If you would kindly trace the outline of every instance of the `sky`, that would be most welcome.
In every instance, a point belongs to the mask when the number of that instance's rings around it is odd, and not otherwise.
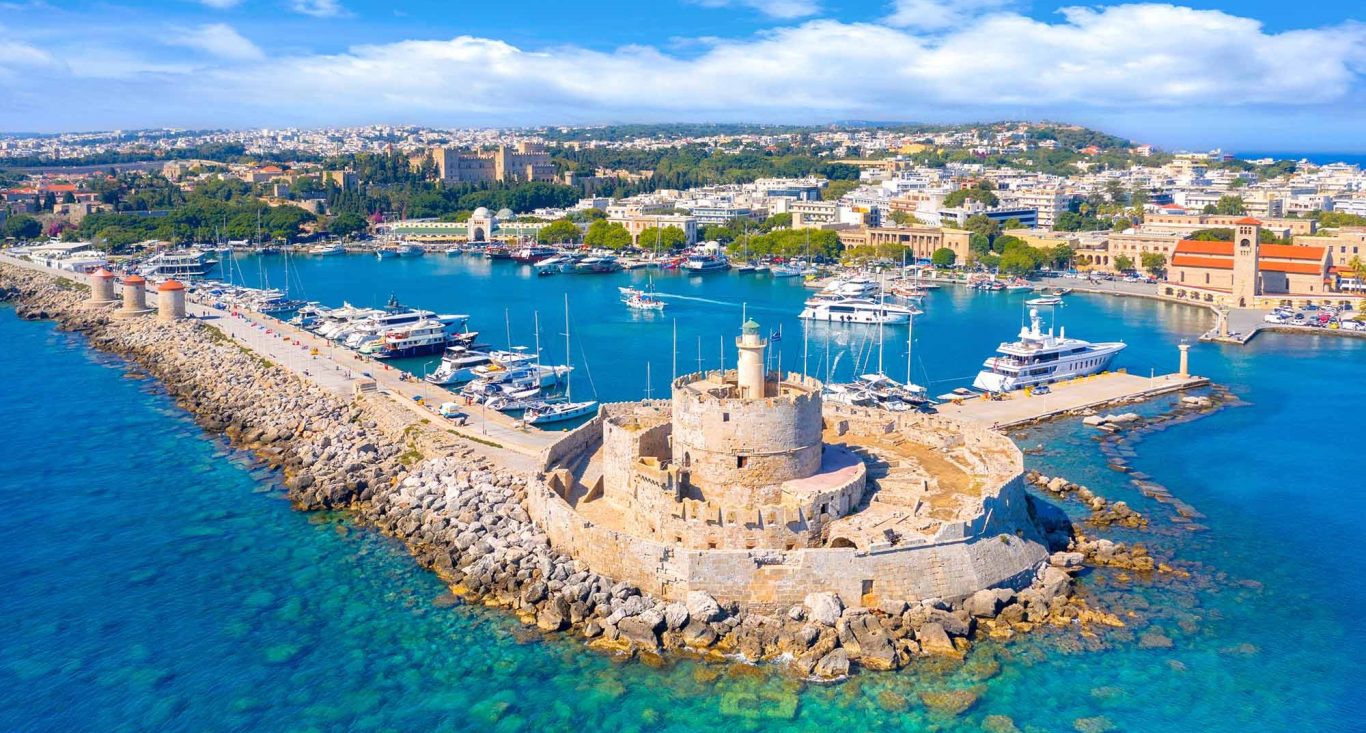
[[[1366,151],[1366,26],[1358,5],[1344,1],[1196,0],[1185,3],[1090,4],[1021,0],[508,0],[64,0],[0,0],[0,132],[44,132],[162,127],[311,127],[387,123],[450,127],[690,121],[816,123],[850,120],[937,122],[1044,119],[1083,124],[1161,147],[1299,152]]]

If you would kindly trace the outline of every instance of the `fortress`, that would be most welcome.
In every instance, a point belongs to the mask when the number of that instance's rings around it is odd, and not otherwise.
[[[691,590],[705,591],[722,601],[775,610],[801,603],[809,592],[833,592],[869,607],[883,600],[959,599],[983,588],[1027,585],[1048,555],[1023,487],[1023,455],[1005,435],[931,414],[887,412],[822,403],[822,383],[807,376],[768,372],[758,324],[749,321],[737,341],[737,369],[680,376],[672,384],[672,400],[604,405],[597,416],[544,451],[545,480],[530,490],[528,508],[556,547],[598,571],[669,600],[683,600]]]

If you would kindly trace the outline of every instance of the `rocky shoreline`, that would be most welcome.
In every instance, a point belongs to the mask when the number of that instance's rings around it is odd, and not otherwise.
[[[407,413],[395,420],[393,402],[379,394],[348,400],[326,391],[247,350],[204,321],[165,323],[148,317],[117,318],[110,309],[88,305],[86,288],[54,275],[0,264],[0,298],[13,301],[21,318],[56,320],[61,328],[84,333],[94,347],[124,357],[159,379],[171,395],[207,429],[225,434],[234,445],[251,451],[267,465],[283,472],[290,502],[301,510],[344,509],[404,542],[420,564],[438,573],[453,589],[446,603],[477,602],[510,610],[543,632],[573,634],[594,648],[655,659],[668,652],[712,659],[787,660],[799,675],[835,679],[859,670],[900,669],[919,657],[962,658],[976,636],[1004,640],[1039,627],[1069,628],[1124,625],[1117,618],[1092,609],[1073,593],[1073,578],[1086,560],[1066,519],[1041,502],[1035,506],[1054,553],[1028,588],[983,590],[959,601],[883,601],[873,608],[853,606],[831,593],[814,593],[782,615],[759,614],[694,592],[683,602],[666,603],[588,569],[555,549],[525,511],[527,485],[542,478],[506,469],[480,449],[443,436],[443,455],[426,458],[412,448],[427,428]]]

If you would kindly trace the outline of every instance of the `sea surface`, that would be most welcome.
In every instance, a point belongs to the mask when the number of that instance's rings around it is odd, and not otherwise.
[[[1067,631],[977,647],[962,668],[920,664],[897,674],[865,674],[836,685],[804,683],[764,668],[674,662],[661,669],[594,653],[568,638],[541,639],[503,613],[435,603],[445,589],[395,543],[338,515],[294,513],[271,474],[195,425],[150,379],[48,323],[20,321],[0,307],[0,372],[11,403],[0,451],[0,731],[729,731],[745,730],[950,731],[1362,731],[1365,639],[1359,613],[1366,607],[1360,415],[1366,414],[1366,340],[1265,334],[1244,348],[1195,345],[1191,365],[1232,390],[1237,404],[1124,445],[1124,459],[1197,512],[1181,522],[1171,507],[1144,498],[1075,420],[1018,434],[1031,467],[1078,481],[1151,517],[1147,531],[1085,529],[1093,535],[1141,543],[1191,578],[1151,580],[1099,569],[1085,576],[1081,591],[1094,606],[1116,611],[1130,626],[1089,638]],[[705,367],[712,367],[740,324],[741,304],[770,331],[781,329],[782,365],[824,376],[827,360],[842,376],[875,369],[879,339],[887,373],[905,374],[907,330],[814,328],[806,338],[794,315],[806,292],[797,282],[727,274],[698,277],[655,275],[653,286],[671,302],[662,318],[636,317],[616,301],[618,284],[648,284],[649,275],[531,277],[516,266],[442,257],[390,261],[348,256],[289,262],[294,284],[325,303],[381,304],[391,292],[411,305],[464,314],[498,346],[509,340],[530,344],[537,312],[548,357],[563,357],[564,295],[569,294],[576,390],[608,400],[641,398],[647,385],[662,396],[677,352],[680,372],[696,368],[698,338]],[[993,348],[1020,328],[1022,296],[943,289],[932,295],[914,329],[915,378],[946,389],[962,383]],[[1178,342],[1208,327],[1204,311],[1145,300],[1072,295],[1058,320],[1077,337],[1128,342],[1118,365],[1139,372],[1173,370]],[[929,708],[920,695],[949,691],[973,704],[958,716]],[[284,282],[284,258],[241,259],[241,269]],[[1141,409],[1164,411],[1169,399]]]

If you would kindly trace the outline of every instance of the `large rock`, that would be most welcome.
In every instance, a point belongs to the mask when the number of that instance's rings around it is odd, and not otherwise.
[[[716,600],[709,594],[703,591],[690,591],[685,600],[685,605],[690,618],[703,622],[709,622],[717,620],[722,616],[722,611]]]
[[[936,622],[929,622],[918,628],[916,636],[922,650],[928,654],[955,656],[960,654],[942,625]]]
[[[648,611],[637,616],[633,616],[621,619],[617,626],[618,631],[622,637],[634,644],[651,649],[657,649],[659,644],[658,634],[664,624],[662,616],[652,611]]]
[[[973,593],[964,603],[964,607],[973,617],[986,618],[994,617],[998,610],[1000,600],[994,590],[984,589]]]
[[[804,603],[809,618],[826,626],[833,627],[839,619],[844,609],[843,603],[835,593],[809,593],[805,598]]]
[[[1066,595],[1070,587],[1071,577],[1066,571],[1052,565],[1047,565],[1043,569],[1038,582],[1039,588],[1044,602],[1050,602],[1059,595]]]
[[[670,604],[665,608],[663,616],[668,629],[674,631],[681,629],[688,623],[690,615],[688,608],[682,603],[675,602]]]
[[[845,676],[849,673],[850,661],[847,652],[842,648],[836,648],[825,655],[816,663],[812,671],[813,675],[827,679],[833,679]]]
[[[872,670],[889,670],[897,668],[899,661],[895,646],[891,637],[874,616],[867,614],[863,614],[854,617],[848,621],[848,630],[856,641],[859,650],[858,657],[861,665]]]

